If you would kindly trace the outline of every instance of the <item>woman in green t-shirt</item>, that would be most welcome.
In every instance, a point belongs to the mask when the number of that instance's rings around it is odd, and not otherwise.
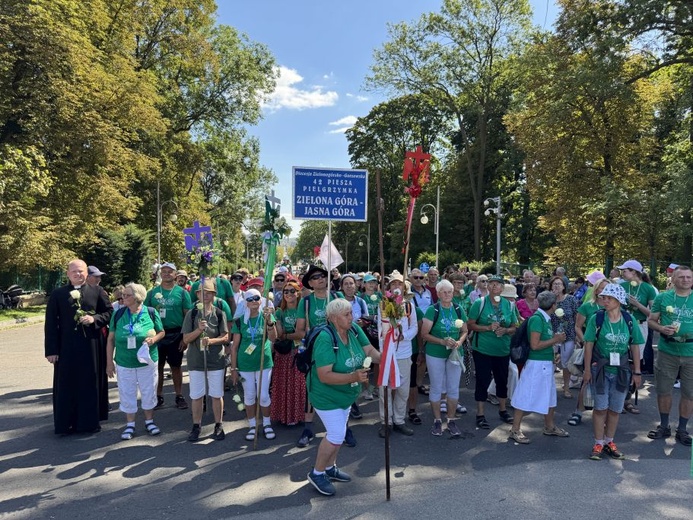
[[[257,426],[256,419],[256,400],[258,392],[262,415],[264,436],[268,439],[274,439],[276,435],[271,425],[270,409],[271,403],[269,392],[273,363],[271,352],[272,343],[277,339],[277,333],[271,307],[261,309],[262,297],[259,291],[251,289],[244,292],[246,307],[244,316],[235,321],[232,328],[233,340],[231,355],[231,372],[233,385],[237,384],[240,375],[242,382],[244,394],[244,401],[249,429],[245,436],[246,440],[251,441],[255,439]],[[262,345],[263,337],[266,341]]]
[[[601,460],[603,452],[616,459],[625,458],[613,441],[630,383],[630,375],[637,389],[641,382],[640,361],[640,347],[644,342],[640,329],[635,322],[629,327],[620,308],[628,303],[626,291],[619,285],[610,283],[605,286],[600,295],[600,302],[604,309],[603,321],[597,332],[597,319],[601,314],[595,314],[590,318],[584,336],[585,344],[584,365],[592,370],[584,370],[583,379],[584,384],[592,384],[594,399],[594,408],[592,413],[594,437],[595,441],[590,458],[594,460]],[[628,354],[629,349],[633,360],[633,370],[629,369]]]
[[[158,357],[157,343],[166,335],[157,310],[142,305],[148,293],[145,287],[131,282],[121,292],[124,307],[112,315],[109,327],[110,331],[107,342],[106,373],[109,378],[114,378],[117,368],[120,408],[126,415],[127,424],[121,435],[122,440],[131,440],[135,432],[135,417],[137,410],[137,393],[138,387],[141,395],[141,404],[145,417],[145,425],[150,435],[158,435],[160,430],[153,421],[154,408],[157,404],[156,389],[158,377],[157,367]]]
[[[303,337],[303,332],[296,331],[298,304],[300,297],[300,288],[297,282],[291,279],[284,285],[280,307],[275,314],[277,322],[277,332],[279,342],[288,342],[292,346],[288,352],[279,352],[275,347],[274,356],[274,366],[272,378],[272,391],[271,416],[273,420],[285,425],[293,425],[304,420],[306,397],[306,390],[305,377],[296,367],[293,361],[297,348]]]
[[[448,416],[447,429],[452,437],[459,437],[461,433],[454,420],[455,413],[459,397],[459,385],[462,372],[463,354],[461,348],[467,336],[466,315],[459,305],[453,305],[453,284],[447,280],[441,280],[436,286],[438,302],[428,308],[422,321],[421,336],[425,343],[426,363],[431,384],[429,398],[434,419],[431,435],[442,436],[441,403],[442,395],[446,394],[446,410],[450,411],[452,419]]]
[[[352,304],[343,299],[334,299],[326,306],[326,315],[331,331],[323,330],[315,340],[312,353],[313,365],[307,379],[309,398],[326,429],[326,435],[319,445],[314,468],[307,476],[309,481],[321,494],[332,495],[336,492],[331,481],[349,482],[351,477],[337,468],[336,458],[345,437],[351,404],[355,401],[359,394],[360,385],[368,380],[368,369],[363,367],[365,358],[369,355],[374,363],[380,362],[380,353],[371,346],[361,328],[353,324]]]
[[[509,365],[510,340],[516,329],[516,315],[509,301],[501,297],[504,287],[504,279],[497,274],[488,278],[489,286],[489,294],[475,301],[470,310],[468,326],[474,333],[472,341],[472,353],[476,370],[475,400],[477,404],[476,426],[485,430],[491,428],[484,415],[484,405],[488,397],[488,388],[493,378],[496,382],[497,391],[496,395],[499,401],[499,416],[504,423],[512,423],[513,419],[507,411],[507,388]]]
[[[521,425],[524,415],[531,412],[544,414],[544,425],[543,434],[548,436],[569,437],[568,432],[556,426],[554,420],[554,414],[557,403],[554,373],[554,355],[553,346],[566,340],[566,332],[554,333],[551,322],[551,314],[555,311],[557,304],[557,295],[552,292],[546,291],[538,294],[539,309],[530,317],[527,325],[530,344],[529,357],[522,370],[512,401],[515,409],[512,428],[509,435],[510,439],[521,444],[527,444],[531,441],[521,430]]]

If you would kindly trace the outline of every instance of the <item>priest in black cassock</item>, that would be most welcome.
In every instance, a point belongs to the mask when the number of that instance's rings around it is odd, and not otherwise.
[[[100,431],[99,421],[108,419],[107,380],[105,370],[105,344],[100,329],[109,324],[112,311],[112,306],[105,291],[100,286],[91,286],[86,283],[87,264],[77,259],[70,262],[67,270],[68,284],[53,291],[47,304],[45,326],[45,355],[47,360],[54,365],[53,394],[54,433],[64,435],[72,433],[92,433]]]

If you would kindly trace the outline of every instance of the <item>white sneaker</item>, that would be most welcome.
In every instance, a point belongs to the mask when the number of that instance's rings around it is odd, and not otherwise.
[[[680,389],[681,387],[681,382],[682,381],[678,380],[674,383],[673,388],[677,389]]]
[[[362,391],[361,396],[364,399],[370,401],[374,399],[372,392],[369,390],[367,389]]]

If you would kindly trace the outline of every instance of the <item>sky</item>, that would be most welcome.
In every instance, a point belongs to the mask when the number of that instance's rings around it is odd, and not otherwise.
[[[362,90],[365,79],[370,72],[373,51],[387,41],[387,24],[415,20],[422,14],[439,10],[442,0],[218,0],[218,23],[233,26],[253,41],[265,44],[274,56],[280,72],[276,90],[263,109],[263,118],[259,124],[249,128],[248,132],[260,140],[260,164],[273,170],[279,182],[271,188],[282,201],[281,212],[292,227],[292,238],[297,238],[302,221],[292,220],[292,166],[350,168],[345,131],[360,117],[367,115],[372,108],[386,99],[381,93]],[[535,24],[550,29],[557,12],[554,0],[531,0]]]

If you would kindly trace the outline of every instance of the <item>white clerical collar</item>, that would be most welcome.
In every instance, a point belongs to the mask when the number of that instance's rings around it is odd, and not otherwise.
[[[73,285],[74,289],[79,289],[83,286],[81,285]]]

